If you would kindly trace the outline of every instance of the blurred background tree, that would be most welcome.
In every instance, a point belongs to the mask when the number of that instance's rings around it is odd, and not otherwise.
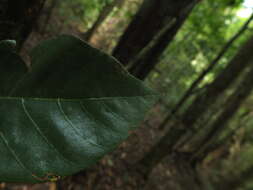
[[[161,93],[160,100],[149,113],[139,129],[133,132],[128,140],[121,145],[118,150],[107,156],[93,168],[82,172],[58,182],[40,185],[20,186],[8,184],[1,184],[0,189],[28,188],[33,189],[39,188],[56,189],[89,189],[93,190],[120,189],[202,189],[238,189],[249,190],[253,188],[253,136],[253,97],[252,93],[253,83],[253,43],[252,36],[253,4],[252,0],[137,0],[81,0],[69,1],[47,0],[43,9],[39,11],[45,1],[39,1],[30,8],[28,4],[17,5],[10,0],[5,0],[0,5],[0,39],[14,38],[21,44],[29,36],[22,49],[22,54],[26,56],[28,50],[40,41],[61,33],[69,33],[79,36],[94,46],[115,56],[134,75]],[[34,15],[28,18],[26,10],[37,10],[28,13]],[[41,11],[40,19],[35,23]]]

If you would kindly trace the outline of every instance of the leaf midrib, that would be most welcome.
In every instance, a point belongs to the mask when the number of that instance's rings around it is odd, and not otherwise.
[[[72,98],[74,99],[66,98],[45,98],[27,97],[1,97],[0,95],[0,100],[20,100],[24,99],[42,101],[62,101],[77,102],[87,100],[92,100],[90,101],[97,100],[105,100],[122,99],[127,99],[144,98],[152,97],[156,97],[159,95],[153,94],[149,94],[151,95],[135,96],[122,96],[108,97],[90,98],[76,98],[78,99]]]

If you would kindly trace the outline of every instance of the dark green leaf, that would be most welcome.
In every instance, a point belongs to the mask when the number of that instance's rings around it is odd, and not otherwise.
[[[0,182],[40,182],[54,180],[75,173],[92,165],[107,153],[111,151],[121,142],[127,138],[129,130],[134,129],[143,118],[145,113],[157,98],[156,94],[151,90],[143,85],[142,82],[129,75],[115,59],[88,45],[75,37],[65,35],[46,41],[41,44],[32,51],[32,67],[31,72],[24,72],[24,64],[18,56],[7,58],[5,53],[0,53],[2,67],[0,76],[1,86],[0,111],[1,115],[0,120]]]

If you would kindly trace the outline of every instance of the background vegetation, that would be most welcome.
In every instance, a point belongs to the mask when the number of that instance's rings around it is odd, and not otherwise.
[[[1,183],[0,189],[89,189],[93,190],[120,189],[211,189],[238,189],[249,190],[253,188],[253,96],[251,92],[253,85],[253,21],[253,2],[249,0],[180,0],[176,2],[172,0],[79,0],[71,1],[47,0],[29,37],[22,46],[21,53],[26,60],[28,50],[42,40],[63,33],[68,33],[76,35],[98,48],[117,57],[131,73],[159,92],[162,96],[146,117],[140,128],[133,132],[127,141],[120,145],[118,149],[104,158],[94,167],[58,182],[36,185],[17,185]],[[19,39],[13,34],[12,38]],[[7,27],[0,24],[3,29]]]

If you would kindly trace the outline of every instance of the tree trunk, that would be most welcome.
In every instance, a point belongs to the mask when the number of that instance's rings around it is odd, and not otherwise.
[[[41,10],[44,4],[45,0],[24,0],[20,1],[10,0],[1,0],[0,5],[0,40],[9,39],[13,39],[17,41],[17,47],[20,48],[31,32],[37,20]]]
[[[189,155],[184,153],[174,153],[176,154],[169,158],[169,166],[171,173],[171,180],[175,183],[173,186],[177,185],[177,188],[173,187],[170,188],[173,189],[177,189],[182,190],[189,189],[189,187],[194,190],[203,190],[208,188],[205,188],[204,178],[199,171],[191,166],[189,162]]]
[[[124,0],[112,0],[114,1],[110,3],[105,5],[99,15],[97,19],[91,28],[84,34],[84,38],[86,41],[90,41],[93,36],[97,31],[98,29],[101,25],[106,19],[109,15],[113,9],[121,4],[123,4]]]
[[[197,158],[195,158],[196,162],[201,163],[206,159],[209,154],[219,149],[224,146],[224,145],[229,144],[232,139],[241,128],[244,127],[245,121],[247,122],[247,121],[249,117],[248,117],[251,113],[250,111],[246,111],[240,118],[240,122],[236,125],[239,126],[235,128],[230,130],[228,134],[224,137],[220,139],[216,138],[213,138],[210,143],[207,147],[199,151]]]
[[[52,0],[52,1],[46,12],[47,12],[47,14],[42,27],[41,28],[41,32],[44,33],[45,33],[47,27],[49,22],[50,21],[55,8],[56,8],[60,1],[61,0]]]
[[[148,45],[155,37],[171,20],[176,19],[176,22],[169,28],[167,33],[163,37],[164,42],[154,47],[158,52],[162,53],[163,48],[159,46],[167,46],[173,38],[178,30],[181,26],[186,16],[188,15],[189,11],[193,6],[197,0],[181,0],[177,1],[171,0],[144,0],[143,4],[125,31],[116,47],[113,52],[113,56],[114,56],[125,65],[126,65],[140,53],[142,49]]]
[[[216,78],[207,88],[205,93],[198,96],[193,102],[182,116],[182,119],[177,121],[172,126],[168,132],[161,139],[140,161],[136,163],[136,166],[143,168],[143,173],[148,173],[165,157],[173,151],[173,148],[180,138],[189,130],[193,130],[192,126],[194,122],[198,119],[200,115],[207,111],[208,107],[217,99],[219,95],[227,89],[236,79],[245,68],[249,65],[253,63],[253,56],[252,52],[253,46],[253,37],[251,37],[243,47],[239,51],[224,70]]]
[[[188,4],[184,4],[179,11],[179,15],[173,17],[168,21],[173,21],[173,24],[167,29],[166,29],[164,33],[159,36],[157,40],[155,40],[154,45],[147,51],[145,55],[136,61],[132,64],[129,70],[130,73],[136,77],[142,80],[144,80],[159,62],[159,58],[162,54],[163,52],[173,40],[175,36],[189,15],[196,4],[198,0],[194,1],[188,2]]]
[[[248,65],[252,64],[252,60],[253,56],[252,52],[253,46],[253,38],[252,36],[250,40],[249,40],[232,60],[228,65],[215,79],[206,89],[204,93],[195,98],[193,102],[187,109],[184,113],[182,117],[182,123],[189,128],[192,128],[196,121],[206,112],[210,105],[214,103],[223,92],[236,81],[237,77],[243,72]]]
[[[200,144],[199,142],[199,146],[195,148],[195,152],[193,158],[194,161],[200,154],[202,158],[201,152],[202,153],[203,153],[205,149],[209,147],[212,143],[214,138],[220,134],[224,130],[226,125],[229,120],[237,111],[243,102],[250,94],[253,88],[253,59],[251,63],[252,64],[250,70],[239,85],[234,91],[232,95],[230,95],[226,102],[225,107],[221,114],[218,117],[212,124],[210,128],[211,129],[203,140],[202,139]]]
[[[193,93],[193,92],[203,80],[208,73],[218,64],[220,60],[226,53],[233,44],[247,29],[253,18],[253,13],[250,17],[237,33],[225,44],[219,53],[209,65],[198,77],[187,90],[185,93],[175,106],[171,111],[166,117],[162,123],[160,124],[159,129],[163,129],[174,114],[176,114],[182,106],[189,98]]]

